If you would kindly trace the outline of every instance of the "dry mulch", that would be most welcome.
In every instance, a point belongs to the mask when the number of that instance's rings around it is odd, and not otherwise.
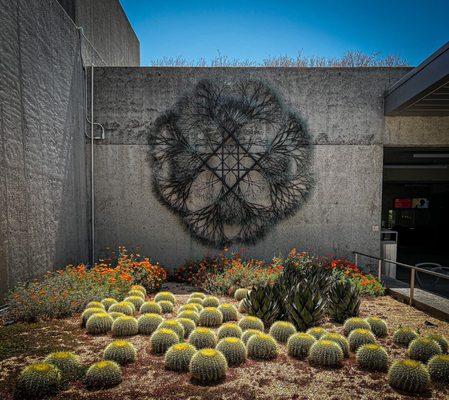
[[[419,398],[398,393],[389,387],[385,373],[367,373],[358,369],[353,355],[345,361],[340,369],[329,370],[312,367],[305,361],[298,361],[287,356],[285,346],[280,345],[280,356],[273,362],[259,362],[248,360],[243,366],[229,369],[226,380],[218,385],[210,386],[200,386],[190,381],[189,375],[165,371],[163,357],[154,356],[149,353],[149,338],[144,336],[135,336],[128,339],[136,346],[138,353],[138,362],[123,368],[123,383],[113,389],[97,391],[87,391],[80,382],[73,383],[64,391],[54,398],[59,400],[98,399],[119,399],[140,400],[165,399],[178,400],[182,399],[233,400],[241,399],[248,400],[288,399],[305,400],[383,399],[387,400],[400,399],[415,399]],[[17,340],[23,344],[23,353],[13,355],[0,361],[0,399],[11,400],[15,380],[20,370],[25,364],[42,360],[46,352],[58,349],[70,349],[79,355],[83,363],[87,365],[100,360],[103,349],[112,339],[110,335],[96,336],[87,335],[79,326],[79,316],[63,320],[31,325],[19,333],[15,333]],[[385,339],[379,339],[379,343],[387,348],[391,360],[405,357],[406,349],[398,347],[392,342],[391,333],[400,325],[418,328],[424,334],[430,331],[449,334],[449,323],[433,318],[422,312],[397,301],[387,296],[371,299],[366,299],[362,302],[361,316],[377,316],[386,320],[391,334]],[[177,294],[179,306],[187,301],[188,295],[193,289],[181,285],[171,284],[166,288]],[[431,392],[420,398],[435,399],[449,399],[449,387],[434,387]],[[341,332],[341,326],[327,322],[323,326],[332,331]],[[233,299],[222,297],[223,301],[235,303]],[[2,327],[0,331],[0,339],[4,331],[9,327]]]

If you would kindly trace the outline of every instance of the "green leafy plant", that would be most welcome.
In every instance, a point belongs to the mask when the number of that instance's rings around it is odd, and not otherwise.
[[[213,296],[207,296],[203,299],[202,306],[205,307],[218,307],[220,304],[219,300],[217,297]]]
[[[328,301],[328,311],[331,319],[339,323],[343,323],[347,319],[351,317],[358,317],[361,302],[360,289],[349,280],[336,280],[330,289]]]
[[[80,364],[78,356],[71,352],[62,351],[58,352],[51,353],[45,358],[44,363],[48,363],[53,365],[58,368],[61,374],[61,382],[68,382],[76,379],[81,376],[82,369],[82,365]]]
[[[270,335],[265,334],[261,332],[259,332],[249,337],[247,344],[248,357],[257,360],[271,360],[277,357],[278,353],[278,350],[276,342]]]
[[[246,311],[250,316],[255,316],[262,320],[264,324],[268,327],[275,321],[278,319],[281,314],[281,293],[278,286],[265,285],[253,288],[247,295],[245,299],[242,300]]]
[[[357,329],[352,330],[348,337],[349,344],[350,346],[350,350],[354,352],[361,346],[367,344],[373,344],[377,341],[374,335],[370,330],[366,329],[357,328]]]
[[[138,333],[144,335],[150,335],[157,330],[160,325],[164,320],[164,319],[161,315],[152,313],[142,314],[138,319]]]
[[[59,369],[54,365],[50,363],[36,363],[26,366],[21,372],[16,383],[15,394],[16,398],[42,398],[56,394],[59,390],[61,386],[61,374]]]
[[[137,352],[134,346],[131,342],[124,340],[116,340],[109,344],[105,349],[102,357],[106,360],[113,361],[121,365],[124,365],[135,362],[137,356]]]
[[[346,336],[348,336],[353,330],[358,329],[362,329],[371,330],[371,326],[368,322],[361,318],[355,317],[353,317],[348,319],[344,322],[343,331]]]
[[[150,336],[151,352],[154,354],[159,354],[157,355],[163,354],[173,345],[179,343],[179,336],[173,330],[169,329],[161,328],[163,329],[158,329]]]
[[[226,337],[230,337],[241,338],[243,333],[242,329],[235,323],[231,323],[229,322],[224,324],[219,328],[218,333],[218,339],[222,339]]]
[[[220,326],[223,322],[223,317],[222,313],[217,309],[219,308],[211,307],[206,307],[200,312],[199,316],[199,320],[198,324],[201,326],[208,327],[216,327]]]
[[[278,342],[282,343],[286,343],[289,337],[295,333],[296,333],[296,329],[294,325],[292,323],[284,321],[276,321],[278,322],[274,322],[269,331],[270,335],[274,337]]]
[[[427,368],[419,362],[414,360],[398,360],[392,364],[388,372],[388,381],[391,387],[395,389],[411,393],[415,393],[419,394],[428,390],[430,385],[430,377]]]
[[[192,320],[188,318],[179,318],[179,317],[175,319],[183,326],[185,334],[184,333],[184,338],[187,338],[190,334],[196,327],[196,325],[193,320]]]
[[[248,316],[241,318],[239,322],[238,321],[238,326],[244,331],[248,329],[255,329],[260,331],[264,331],[264,324],[262,320],[261,319],[254,316]]]
[[[237,321],[238,319],[238,313],[236,308],[232,304],[224,303],[218,307],[218,310],[222,313],[223,317],[223,322],[233,321]]]
[[[358,364],[362,369],[370,371],[386,371],[388,368],[388,356],[386,350],[378,344],[366,344],[359,347],[356,353],[356,359]]]
[[[326,333],[320,338],[323,340],[328,340],[333,341],[339,345],[343,352],[345,358],[349,357],[349,343],[347,339],[342,335],[338,333]]]
[[[226,337],[219,341],[216,349],[222,353],[225,357],[229,366],[237,366],[242,364],[245,362],[247,355],[247,351],[245,345],[242,340],[236,337]]]
[[[371,330],[377,338],[378,337],[386,337],[388,333],[388,330],[387,325],[385,321],[377,317],[367,317],[366,320],[370,326]]]
[[[122,379],[122,375],[120,366],[116,362],[104,360],[96,363],[90,366],[85,375],[84,380],[86,387],[90,389],[103,389],[110,388],[116,386],[121,383]]]
[[[172,330],[177,334],[180,341],[184,339],[185,333],[184,327],[183,326],[179,321],[175,320],[165,320],[160,324],[158,328],[161,329],[170,329]]]
[[[228,366],[225,356],[220,351],[209,348],[199,350],[199,351],[194,354],[191,360],[189,368],[191,374],[193,378],[202,383],[212,383],[217,382],[225,378]]]
[[[165,368],[169,370],[180,372],[185,372],[189,370],[189,366],[192,358],[196,351],[195,347],[188,343],[179,343],[173,345],[169,348],[165,354]]]
[[[428,363],[428,370],[432,381],[445,384],[449,384],[449,355],[445,354],[443,355],[437,355],[431,358]]]
[[[333,341],[320,339],[313,344],[310,348],[308,358],[309,361],[312,365],[324,367],[330,367],[334,368],[339,366],[344,357],[343,352],[341,348],[337,343]]]
[[[160,304],[154,301],[145,301],[140,307],[140,313],[143,314],[149,313],[156,314],[162,314],[162,308]]]
[[[176,303],[176,299],[172,292],[167,291],[163,291],[158,293],[157,293],[154,298],[154,301],[158,302],[163,301],[168,301],[172,303],[173,305]]]
[[[113,336],[130,336],[138,334],[138,323],[137,319],[131,316],[125,316],[123,317],[119,317],[114,320],[112,326],[112,332]]]
[[[200,327],[195,329],[189,336],[189,342],[198,349],[209,348],[214,348],[218,342],[216,334],[211,329],[205,328]]]
[[[316,342],[316,338],[308,333],[299,332],[294,334],[290,336],[287,342],[287,349],[288,355],[299,359],[303,359],[308,357],[311,346]]]
[[[442,354],[442,350],[440,346],[437,342],[430,338],[423,337],[419,337],[410,342],[408,349],[408,355],[411,359],[423,362],[423,363],[427,363],[428,360],[434,356]]]
[[[112,317],[106,312],[96,313],[89,317],[87,321],[86,326],[87,333],[92,334],[103,334],[109,332],[111,329],[114,321]]]
[[[408,327],[400,327],[394,332],[393,337],[393,342],[398,345],[403,346],[408,346],[410,343],[412,341],[418,337],[418,333],[412,329]]]

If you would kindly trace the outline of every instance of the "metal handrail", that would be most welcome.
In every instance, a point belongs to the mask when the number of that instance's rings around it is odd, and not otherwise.
[[[392,260],[386,259],[379,257],[360,252],[355,251],[351,252],[355,255],[355,265],[358,266],[358,255],[365,257],[373,259],[378,260],[378,278],[380,282],[382,274],[382,262],[391,263],[396,265],[410,269],[410,279],[409,286],[410,284],[409,293],[409,305],[413,305],[414,294],[415,284],[415,276],[416,272],[420,272],[439,277],[445,279],[449,279],[449,275],[442,274],[437,272],[427,270],[422,268]]]

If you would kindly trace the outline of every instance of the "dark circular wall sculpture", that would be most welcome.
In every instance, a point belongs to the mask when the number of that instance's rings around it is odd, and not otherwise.
[[[227,82],[220,80],[203,80],[196,85],[192,92],[183,96],[173,108],[157,119],[154,130],[150,135],[151,155],[153,167],[153,188],[160,201],[177,214],[193,237],[207,245],[219,248],[235,243],[252,244],[261,239],[274,224],[296,212],[306,199],[313,183],[310,170],[311,152],[309,137],[304,126],[296,115],[285,107],[277,94],[260,81],[242,80]]]

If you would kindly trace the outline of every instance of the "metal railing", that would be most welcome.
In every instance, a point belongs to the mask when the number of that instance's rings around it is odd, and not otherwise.
[[[414,294],[415,286],[415,278],[416,272],[424,273],[435,276],[441,278],[449,280],[449,275],[442,274],[437,272],[427,270],[422,268],[399,262],[370,255],[361,252],[353,251],[355,258],[355,265],[358,266],[358,256],[361,256],[372,259],[377,260],[377,276],[380,282],[382,275],[382,268],[383,262],[395,264],[395,265],[407,268],[410,270],[409,295],[409,305],[413,305]]]

